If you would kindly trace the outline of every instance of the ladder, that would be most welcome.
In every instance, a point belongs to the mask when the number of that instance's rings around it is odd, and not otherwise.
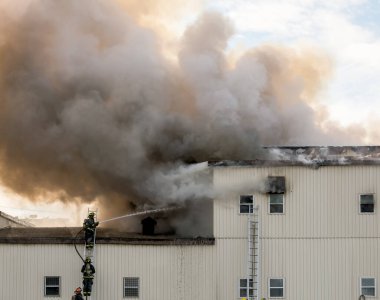
[[[88,248],[85,240],[84,251],[84,259],[90,258],[91,259],[91,263],[95,266],[95,257],[96,251],[95,253],[96,245],[96,230],[95,228],[94,237],[94,242],[93,247],[89,248],[89,246]],[[96,223],[97,221],[98,209],[94,210],[90,210],[88,207],[87,217],[89,214],[90,213],[94,213],[94,219]],[[96,299],[95,294],[95,289],[93,288],[92,293],[91,291],[91,296],[85,296],[85,298],[86,300],[90,300],[90,299],[94,300]],[[93,280],[93,286],[94,288],[96,286],[95,283],[95,277]]]
[[[248,244],[247,267],[247,281],[246,285],[247,289],[247,300],[260,300],[260,260],[260,232],[259,211],[259,207],[253,204],[249,207],[248,222]]]

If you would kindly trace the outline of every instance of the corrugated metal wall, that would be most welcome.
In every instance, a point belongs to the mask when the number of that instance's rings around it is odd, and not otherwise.
[[[98,245],[97,252],[95,290],[96,300],[122,299],[123,277],[140,277],[140,299],[171,300],[211,300],[229,300],[238,298],[238,278],[245,278],[247,246],[247,216],[239,214],[239,192],[226,192],[225,185],[239,187],[247,183],[257,187],[268,176],[286,176],[285,215],[268,215],[267,195],[255,193],[255,198],[260,207],[262,235],[261,245],[263,297],[268,297],[267,282],[269,277],[285,277],[285,300],[310,300],[331,299],[338,300],[357,299],[359,295],[359,276],[370,276],[380,280],[380,227],[378,202],[376,206],[376,213],[372,215],[359,215],[359,193],[378,193],[380,186],[380,168],[375,166],[338,166],[315,169],[303,167],[254,168],[250,167],[214,168],[214,183],[217,190],[225,190],[214,202],[214,222],[215,246],[162,246]],[[44,276],[62,276],[62,295],[59,299],[69,299],[75,287],[81,285],[80,262],[71,245],[22,245],[0,244],[0,299],[34,300],[53,299],[43,297]]]
[[[190,300],[199,299],[215,299],[215,272],[213,246],[154,246],[110,245],[98,245],[96,259],[96,276],[94,287],[96,300],[123,299],[123,277],[140,277],[140,299],[155,299],[159,300],[178,299],[186,299]],[[1,284],[0,299],[34,300],[43,299],[70,299],[74,289],[81,284],[81,262],[71,245],[22,245],[0,244],[0,280]],[[62,297],[44,297],[44,276],[61,276]]]
[[[285,298],[293,300],[345,299],[357,299],[359,295],[359,276],[373,276],[380,280],[380,250],[380,228],[378,198],[375,214],[359,214],[359,194],[364,193],[378,193],[380,186],[380,168],[375,166],[335,166],[316,169],[305,167],[214,167],[214,183],[216,190],[226,190],[226,186],[242,186],[248,183],[258,187],[267,176],[286,176],[285,214],[279,215],[268,214],[268,195],[255,192],[255,198],[260,207],[262,238],[262,269],[263,297],[268,297],[267,284],[268,277],[284,277],[286,282]],[[226,192],[214,202],[214,231],[216,239],[219,282],[219,291],[224,297],[219,299],[237,299],[237,279],[245,277],[247,245],[247,216],[239,214],[239,192]]]

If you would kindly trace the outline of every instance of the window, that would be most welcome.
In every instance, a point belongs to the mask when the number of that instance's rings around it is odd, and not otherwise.
[[[361,194],[360,197],[360,213],[374,213],[375,203],[374,198],[374,194]]]
[[[269,278],[269,298],[283,298],[284,296],[284,279],[282,278]]]
[[[240,213],[243,214],[253,213],[253,196],[251,195],[241,195],[240,198]]]
[[[46,276],[45,279],[45,296],[60,296],[60,277],[58,276]]]
[[[375,278],[367,277],[364,277],[360,278],[360,289],[361,295],[372,297],[375,297],[376,295],[376,285]]]
[[[246,279],[240,279],[239,284],[239,297],[242,298],[247,298],[247,288],[248,280]],[[249,298],[253,298],[254,297],[253,290],[253,281],[251,278],[249,281],[249,289],[248,287],[249,293]]]
[[[124,291],[123,296],[124,294],[124,298],[138,298],[139,296],[139,278],[137,277],[124,277],[123,281]]]
[[[272,214],[283,214],[284,212],[284,194],[269,194],[269,213]]]
[[[286,192],[285,181],[285,177],[281,176],[268,176],[268,179],[266,183],[266,188],[268,193],[271,193],[282,194]]]

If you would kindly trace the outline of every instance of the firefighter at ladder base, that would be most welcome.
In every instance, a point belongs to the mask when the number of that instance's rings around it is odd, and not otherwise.
[[[91,296],[91,294],[93,282],[95,271],[95,269],[91,262],[91,260],[88,256],[85,260],[84,264],[82,267],[81,271],[83,274],[83,295],[86,296]]]
[[[89,249],[93,248],[94,246],[95,232],[96,228],[99,224],[99,222],[96,222],[94,219],[95,213],[93,212],[91,212],[88,214],[88,218],[84,220],[83,226],[85,233],[85,238],[86,248]]]

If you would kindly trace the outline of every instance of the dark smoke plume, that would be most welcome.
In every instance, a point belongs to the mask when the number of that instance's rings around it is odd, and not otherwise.
[[[174,59],[167,58],[165,46],[155,31],[144,26],[111,1],[68,0],[46,1],[33,1],[20,17],[11,17],[0,11],[0,172],[2,183],[17,193],[36,199],[57,195],[64,201],[101,201],[111,214],[135,208],[164,206],[168,204],[213,197],[208,182],[206,164],[186,164],[214,159],[251,159],[260,155],[260,144],[336,144],[352,142],[348,134],[336,127],[333,134],[327,134],[325,119],[316,111],[315,96],[330,68],[328,59],[312,51],[300,51],[274,46],[263,46],[245,53],[233,62],[227,52],[228,42],[234,31],[231,21],[216,13],[205,13],[184,32]]]

